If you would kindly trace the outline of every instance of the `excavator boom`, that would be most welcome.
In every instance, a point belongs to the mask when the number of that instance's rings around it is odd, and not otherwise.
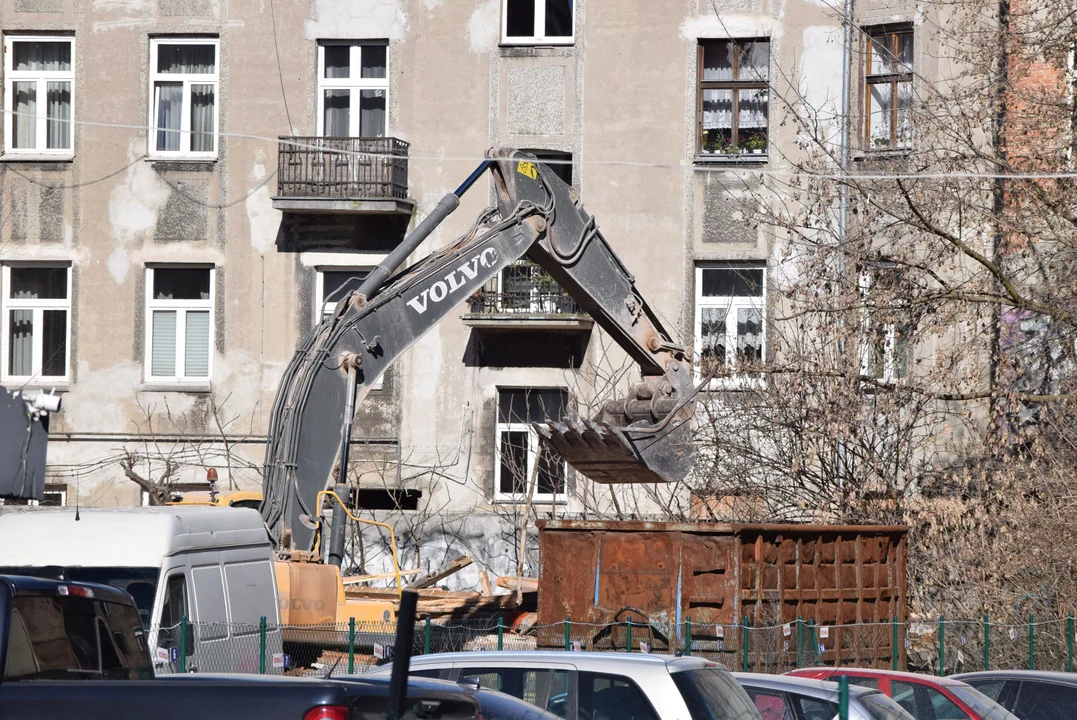
[[[264,475],[263,518],[279,545],[286,548],[313,551],[320,493],[344,482],[355,405],[364,399],[371,385],[402,352],[510,264],[526,256],[543,267],[640,366],[643,379],[627,399],[607,402],[595,417],[583,420],[562,419],[536,426],[543,440],[576,469],[598,483],[665,482],[683,480],[692,465],[690,429],[694,393],[691,370],[684,354],[636,288],[633,279],[582,206],[572,200],[569,188],[550,170],[519,150],[494,148],[488,159],[454,194],[448,195],[359,288],[339,304],[333,317],[316,327],[305,339],[285,371],[271,414]],[[392,272],[457,205],[460,196],[487,167],[493,173],[497,202],[461,239],[392,276]]]

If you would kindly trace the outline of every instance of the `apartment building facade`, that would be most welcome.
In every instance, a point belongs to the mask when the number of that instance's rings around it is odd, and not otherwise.
[[[578,194],[653,305],[705,365],[768,359],[768,294],[781,260],[779,239],[746,222],[741,203],[800,154],[796,123],[783,123],[790,88],[813,100],[837,129],[842,80],[842,21],[828,5],[807,0],[680,0],[658,3],[635,0],[270,0],[252,4],[182,0],[147,3],[76,0],[6,0],[3,7],[3,153],[0,157],[1,379],[5,387],[64,392],[64,409],[52,423],[48,465],[50,502],[134,506],[145,500],[129,475],[199,482],[214,467],[222,488],[257,489],[268,416],[281,371],[302,338],[495,144],[525,148],[551,164]],[[563,292],[532,266],[520,263],[429,333],[384,376],[357,416],[352,475],[365,508],[385,508],[429,556],[462,542],[492,567],[511,566],[527,488],[520,477],[539,477],[532,500],[539,516],[587,514],[607,507],[606,491],[556,463],[532,472],[539,445],[529,421],[581,412],[624,377],[625,358]],[[857,151],[895,151],[907,143],[907,105],[913,73],[931,73],[913,6],[875,0],[857,4],[858,46],[876,51],[855,53],[851,75]],[[484,180],[415,256],[448,245],[492,200]],[[901,344],[890,338],[881,345],[870,372],[892,377],[904,371]],[[734,375],[720,389],[737,390]]]

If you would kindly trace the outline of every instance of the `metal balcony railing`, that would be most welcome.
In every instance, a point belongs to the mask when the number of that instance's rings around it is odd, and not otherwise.
[[[584,314],[579,305],[562,289],[555,286],[544,291],[534,290],[515,290],[504,292],[481,290],[469,299],[469,311],[474,314],[551,315],[573,315]]]
[[[278,195],[284,198],[366,199],[407,199],[407,186],[408,142],[395,138],[317,137],[281,136],[279,140]]]

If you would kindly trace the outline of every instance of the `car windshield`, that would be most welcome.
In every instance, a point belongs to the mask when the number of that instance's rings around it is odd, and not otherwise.
[[[1018,720],[1018,718],[994,701],[979,691],[965,684],[948,686],[947,688],[964,703],[972,708],[984,720]]]
[[[743,688],[730,673],[716,668],[707,668],[675,672],[671,675],[687,706],[692,720],[757,720],[760,716],[754,704]]]
[[[871,720],[914,720],[910,714],[890,698],[881,693],[868,693],[860,696],[859,701]]]
[[[159,571],[156,567],[90,567],[68,566],[63,568],[64,579],[74,582],[87,582],[107,585],[128,593],[134,599],[143,628],[149,628]],[[0,574],[5,574],[41,577],[56,577],[55,571],[61,568],[25,567],[0,567]]]

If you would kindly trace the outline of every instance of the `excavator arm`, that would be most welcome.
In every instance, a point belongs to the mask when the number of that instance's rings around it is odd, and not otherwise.
[[[281,548],[313,551],[320,493],[344,482],[356,403],[362,401],[375,381],[401,353],[510,264],[526,256],[544,268],[639,365],[643,379],[626,399],[607,402],[594,419],[543,423],[536,426],[544,441],[581,473],[600,483],[681,481],[693,464],[688,423],[695,391],[683,348],[676,344],[636,288],[633,279],[582,206],[572,200],[568,186],[531,156],[512,149],[494,148],[488,159],[455,193],[449,195],[353,293],[339,303],[333,316],[310,332],[287,366],[271,413],[264,472],[263,519]],[[487,167],[493,174],[497,200],[497,211],[488,211],[456,242],[390,277],[391,273],[459,203],[459,198]],[[344,536],[335,530],[329,558],[338,564]]]

